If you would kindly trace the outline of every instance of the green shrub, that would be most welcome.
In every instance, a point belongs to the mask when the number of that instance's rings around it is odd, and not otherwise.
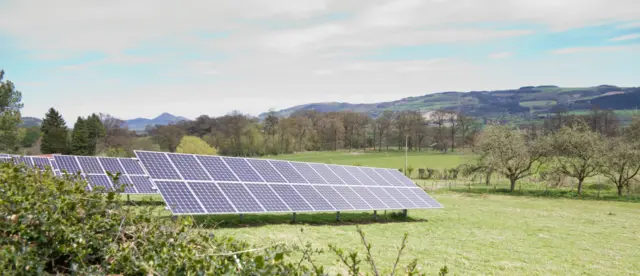
[[[408,165],[407,168],[407,177],[411,177],[412,173],[413,173],[414,169],[411,165]]]

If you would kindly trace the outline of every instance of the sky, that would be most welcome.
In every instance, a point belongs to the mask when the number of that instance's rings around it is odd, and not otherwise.
[[[640,0],[269,0],[168,1],[164,0],[60,0],[56,1],[0,0],[0,67],[23,95],[23,116],[43,117],[48,108],[54,107],[70,122],[94,112],[107,113],[120,118],[155,117],[164,111],[191,119],[201,115],[220,116],[235,110],[253,115],[306,103],[334,101],[358,103],[380,102],[444,91],[507,89],[530,85],[589,86],[608,84],[623,86],[640,86]]]

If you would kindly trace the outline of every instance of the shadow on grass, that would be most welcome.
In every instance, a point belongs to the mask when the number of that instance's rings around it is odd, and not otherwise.
[[[293,222],[293,215],[290,213],[266,214],[244,214],[242,221],[239,215],[235,214],[223,215],[210,215],[194,216],[194,219],[200,228],[231,228],[258,227],[267,225],[290,224],[312,226],[319,226],[332,225],[336,226],[347,225],[355,225],[385,223],[425,222],[425,219],[419,219],[411,217],[409,209],[408,217],[404,217],[401,212],[379,212],[376,219],[372,212],[352,212],[340,213],[340,220],[336,221],[336,213],[296,213],[296,222]],[[166,216],[168,219],[172,216]]]
[[[517,189],[512,192],[505,188],[501,188],[493,189],[492,187],[488,188],[484,187],[481,188],[475,187],[470,188],[455,188],[448,190],[452,192],[474,195],[483,195],[488,194],[514,196],[536,197],[551,198],[560,198],[582,200],[616,201],[621,202],[629,202],[640,203],[640,196],[636,195],[627,195],[619,196],[614,192],[604,190],[601,191],[589,189],[585,189],[582,191],[582,195],[578,195],[575,190],[555,189],[541,190],[535,190],[525,189],[521,190]]]

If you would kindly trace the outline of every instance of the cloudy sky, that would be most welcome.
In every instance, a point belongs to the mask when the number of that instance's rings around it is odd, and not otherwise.
[[[92,112],[105,112],[121,118],[150,117],[166,112],[193,118],[201,114],[220,115],[236,110],[255,115],[271,108],[278,109],[304,103],[326,101],[369,102],[385,101],[435,92],[515,88],[528,85],[594,86],[601,84],[640,86],[640,1],[636,0],[270,0],[183,0],[99,0],[0,0],[0,66],[23,93],[24,115],[41,117],[50,106],[56,107],[69,122]]]

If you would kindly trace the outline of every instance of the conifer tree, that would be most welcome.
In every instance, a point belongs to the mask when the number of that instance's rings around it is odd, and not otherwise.
[[[18,129],[21,122],[21,115],[20,110],[23,106],[21,101],[22,97],[21,92],[17,91],[11,81],[3,81],[4,71],[0,71],[0,152],[16,152],[19,148],[20,142]]]
[[[50,108],[42,122],[41,129],[42,135],[41,148],[41,152],[45,154],[60,153],[68,153],[68,131],[66,123],[58,111],[53,108]]]
[[[87,134],[88,142],[88,151],[89,149],[88,155],[95,155],[98,143],[106,134],[106,130],[99,116],[95,113],[91,115],[84,121]]]
[[[87,125],[87,121],[81,117],[78,117],[73,129],[72,134],[71,149],[71,153],[74,155],[88,156],[88,155],[92,154],[91,145],[88,132]]]

